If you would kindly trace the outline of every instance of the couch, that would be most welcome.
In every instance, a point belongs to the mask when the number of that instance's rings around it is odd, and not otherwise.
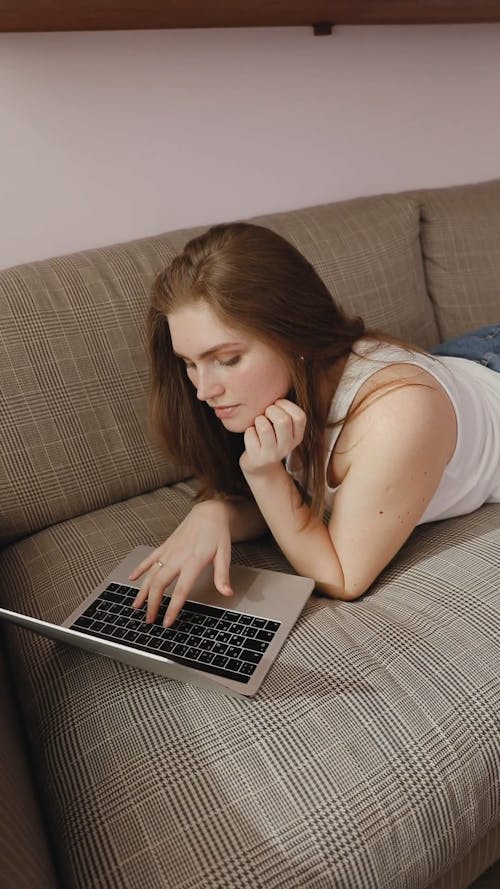
[[[471,515],[419,527],[364,597],[349,604],[313,594],[256,699],[235,698],[149,673],[63,645],[1,621],[1,661],[0,878],[8,889],[233,889],[463,889],[500,857],[500,505],[487,505]],[[198,229],[177,231],[0,271],[0,472],[1,606],[61,623],[126,553],[139,543],[158,545],[188,513],[196,488],[185,467],[172,465],[149,440],[144,417],[148,380],[144,322],[151,280]],[[256,218],[296,244],[316,267],[338,301],[373,324],[424,348],[500,317],[500,180],[463,186],[373,196]],[[271,537],[233,546],[234,562],[291,571]]]

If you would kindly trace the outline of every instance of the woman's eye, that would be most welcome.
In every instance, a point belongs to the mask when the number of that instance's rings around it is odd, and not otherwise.
[[[227,360],[218,359],[217,363],[222,366],[227,367],[236,365],[239,361],[241,356],[237,355]]]

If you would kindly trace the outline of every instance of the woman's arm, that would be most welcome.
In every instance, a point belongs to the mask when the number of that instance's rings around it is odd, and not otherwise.
[[[245,438],[246,451],[242,458],[242,468],[260,510],[279,546],[297,572],[314,578],[318,587],[332,597],[351,600],[362,595],[402,546],[422,515],[438,486],[443,472],[454,451],[456,436],[456,418],[448,396],[430,375],[418,371],[418,384],[404,385],[412,373],[404,365],[391,368],[381,379],[397,386],[372,399],[344,428],[339,443],[343,452],[344,474],[336,494],[328,528],[303,505],[294,484],[281,463],[281,455],[290,436],[298,438],[300,433],[293,430],[299,420],[299,408],[289,402],[278,402],[267,411],[265,418],[257,418],[255,426]],[[276,407],[289,417],[279,417]],[[273,453],[280,455],[280,460],[273,459]]]
[[[232,542],[240,542],[257,538],[261,536],[268,531],[267,525],[255,501],[243,497],[231,496],[225,496],[221,499],[211,500],[202,502],[193,508],[200,508],[206,505],[211,509],[211,503],[222,503],[226,515]]]

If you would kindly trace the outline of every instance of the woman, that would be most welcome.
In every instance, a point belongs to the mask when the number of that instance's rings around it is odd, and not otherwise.
[[[152,425],[165,451],[201,479],[201,499],[173,534],[131,573],[131,581],[145,574],[135,605],[147,605],[146,620],[154,621],[166,586],[177,580],[164,623],[172,625],[201,569],[212,562],[215,587],[224,595],[232,595],[229,577],[231,542],[255,538],[269,530],[296,572],[314,578],[318,589],[335,599],[354,600],[363,594],[399,550],[417,524],[472,511],[486,501],[500,501],[500,375],[478,363],[457,357],[436,358],[365,327],[361,319],[346,318],[309,262],[290,243],[264,227],[242,223],[215,226],[199,238],[192,239],[155,282],[148,320],[152,386],[150,405]],[[323,518],[325,508],[331,511],[327,523]]]

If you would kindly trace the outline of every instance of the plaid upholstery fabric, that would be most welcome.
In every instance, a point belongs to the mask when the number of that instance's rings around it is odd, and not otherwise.
[[[0,274],[0,544],[43,527],[176,480],[186,475],[179,467],[170,466],[150,444],[145,428],[145,395],[148,373],[144,342],[144,316],[153,275],[173,256],[163,238],[152,238],[16,267]]]
[[[350,314],[362,316],[367,324],[425,348],[431,348],[439,339],[432,308],[426,291],[419,240],[419,210],[417,201],[403,195],[383,195],[340,202],[278,214],[256,217],[254,221],[272,228],[292,242],[310,261],[322,277],[336,301]]]
[[[491,182],[427,191],[413,196],[420,198],[422,210],[422,246],[428,290],[432,300],[442,341],[447,339],[500,320],[500,179]]]
[[[9,693],[9,682],[3,655],[3,645],[0,637],[0,851],[0,884],[7,889],[56,889],[56,882],[37,803],[25,764],[25,755],[23,739],[19,730],[14,704]]]
[[[312,597],[255,700],[240,700],[167,679],[53,643],[13,627],[6,627],[10,652],[52,830],[58,846],[66,889],[163,888],[265,889],[297,887],[312,889],[422,889],[440,877],[498,823],[500,808],[500,674],[498,668],[500,507],[488,506],[467,517],[420,527],[368,595],[353,604]],[[5,549],[0,558],[5,603],[58,621],[67,615],[106,571],[137,542],[158,543],[190,508],[189,486],[181,484],[137,497],[54,526]],[[265,540],[234,547],[234,560],[269,567],[287,567],[275,547]]]

